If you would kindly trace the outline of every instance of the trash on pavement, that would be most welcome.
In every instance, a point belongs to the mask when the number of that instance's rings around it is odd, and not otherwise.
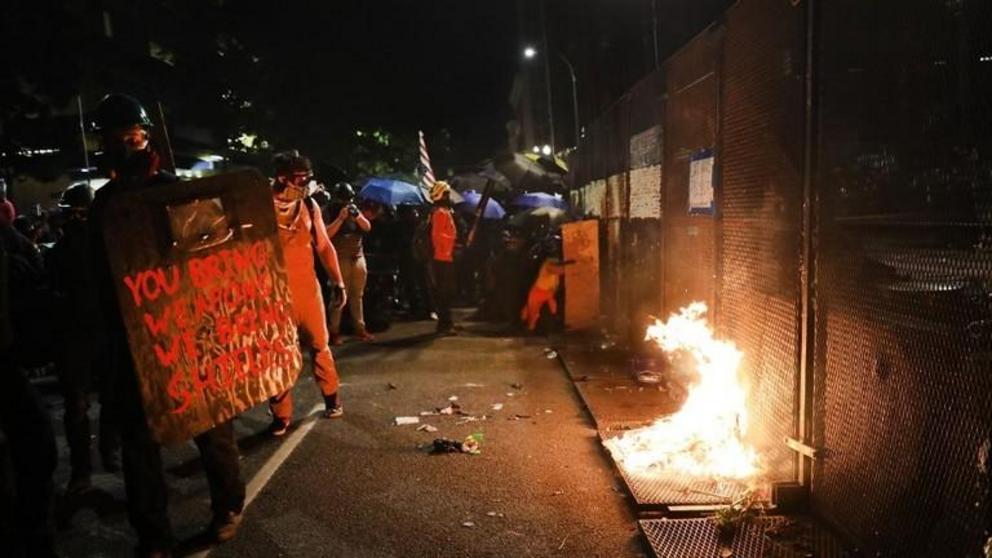
[[[439,431],[437,430],[439,429],[429,424],[421,424],[417,429],[417,431],[424,431],[432,433]]]
[[[511,384],[511,387],[517,390],[521,390],[523,389],[523,385],[520,383],[515,383]]]
[[[447,407],[443,408],[437,408],[436,411],[438,414],[445,415],[453,415],[457,414],[459,415],[463,414],[462,410],[460,405],[452,401]]]
[[[530,415],[518,414],[514,414],[514,415],[508,418],[508,420],[517,420],[530,419],[531,417]]]
[[[514,397],[515,394],[512,392],[506,392],[505,396],[506,395],[508,397]]]
[[[458,396],[453,395],[448,398],[449,403],[450,402],[453,402],[458,401]]]
[[[491,405],[492,410],[497,411],[502,410],[503,406],[503,404],[501,403],[496,403]]]
[[[550,360],[556,359],[558,356],[558,354],[555,350],[551,349],[546,349],[545,352],[545,356]]]
[[[471,521],[467,521],[462,523],[462,526],[466,528],[473,528],[475,527],[475,523]]]
[[[391,382],[390,381],[387,385],[387,388],[390,390],[394,390],[398,389],[398,386],[395,384]]]
[[[543,411],[545,412],[543,413],[547,414],[551,414],[553,410],[547,409]]]
[[[464,453],[476,455],[481,453],[480,447],[483,437],[482,432],[478,432],[467,437],[462,442],[446,438],[439,438],[434,440],[433,447],[430,452],[432,454],[457,453]]]
[[[399,416],[394,418],[394,424],[397,426],[405,425],[420,424],[420,418],[415,416]]]
[[[501,518],[506,516],[502,513],[497,512],[493,511],[490,511],[485,514],[489,517],[499,517]]]

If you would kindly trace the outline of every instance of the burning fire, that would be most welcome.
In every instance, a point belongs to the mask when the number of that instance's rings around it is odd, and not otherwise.
[[[703,302],[694,302],[671,316],[667,322],[656,321],[647,331],[646,338],[655,341],[673,362],[685,358],[698,375],[698,381],[689,388],[688,396],[683,406],[677,413],[657,420],[650,425],[606,441],[605,445],[629,473],[645,476],[671,470],[688,475],[718,479],[749,479],[758,473],[756,452],[742,442],[747,424],[746,393],[738,378],[738,368],[742,354],[732,342],[715,339],[704,318],[707,308]]]

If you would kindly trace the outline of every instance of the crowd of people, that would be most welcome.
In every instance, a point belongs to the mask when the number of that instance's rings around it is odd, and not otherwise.
[[[177,178],[162,169],[160,157],[149,137],[152,122],[140,102],[126,95],[108,95],[95,112],[95,129],[102,137],[105,156],[102,167],[110,181],[96,192],[83,182],[65,190],[57,211],[18,217],[11,201],[0,202],[0,381],[0,460],[4,460],[0,509],[2,545],[13,556],[55,556],[50,512],[55,490],[51,481],[58,457],[49,415],[23,371],[44,367],[54,367],[64,401],[63,425],[69,448],[70,479],[63,492],[68,499],[91,490],[92,463],[90,407],[94,392],[100,397],[97,444],[103,470],[123,473],[129,520],[138,538],[137,556],[169,556],[175,543],[167,511],[167,488],[159,446],[149,430],[127,334],[115,290],[103,229],[110,201],[125,193],[174,183]],[[291,313],[325,404],[323,416],[332,420],[344,415],[339,378],[331,347],[343,343],[343,319],[346,306],[352,334],[360,343],[374,340],[363,302],[371,302],[379,324],[383,312],[437,320],[438,335],[458,335],[451,308],[457,304],[477,305],[479,317],[534,331],[544,305],[555,314],[560,241],[548,230],[510,231],[495,223],[480,222],[472,242],[466,242],[470,223],[452,207],[452,188],[442,180],[430,187],[430,208],[411,206],[390,207],[360,200],[349,183],[316,188],[311,162],[296,151],[276,155],[271,182],[274,212],[292,304]],[[211,542],[223,542],[233,537],[240,523],[245,496],[233,426],[230,420],[194,437],[210,489],[213,520],[204,532]],[[271,436],[284,436],[293,423],[292,390],[288,389],[270,399]],[[370,269],[367,254],[379,256],[379,269]],[[370,277],[387,278],[366,292]]]

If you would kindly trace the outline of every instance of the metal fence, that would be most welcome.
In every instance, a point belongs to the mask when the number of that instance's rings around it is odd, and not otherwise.
[[[822,4],[816,28],[819,138],[817,146],[818,237],[815,442],[827,452],[814,471],[814,508],[888,556],[978,556],[988,523],[988,467],[992,405],[992,139],[992,59],[988,29],[992,28],[992,4],[976,1],[875,1],[841,0]]]
[[[989,471],[992,448],[992,39],[992,5],[978,0],[835,0],[741,0],[716,24],[688,44],[595,121],[573,157],[573,203],[602,220],[603,306],[609,323],[637,342],[647,313],[675,310],[690,299],[712,302],[719,331],[745,352],[744,373],[751,387],[752,427],[774,480],[795,479],[810,483],[812,509],[872,553],[884,556],[980,556],[990,526]],[[785,437],[796,438],[819,450],[810,472],[784,444]],[[713,202],[707,211],[705,177],[711,181]]]

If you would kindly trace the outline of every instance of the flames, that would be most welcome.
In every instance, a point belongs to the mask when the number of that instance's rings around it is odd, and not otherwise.
[[[715,479],[745,480],[758,475],[757,455],[743,440],[747,425],[746,392],[737,375],[742,354],[732,342],[715,339],[704,317],[708,307],[703,303],[695,302],[672,315],[666,323],[658,321],[647,329],[646,338],[657,343],[673,363],[689,365],[698,379],[691,385],[684,405],[677,413],[657,420],[650,425],[606,441],[605,445],[628,473],[647,476],[670,472]]]

